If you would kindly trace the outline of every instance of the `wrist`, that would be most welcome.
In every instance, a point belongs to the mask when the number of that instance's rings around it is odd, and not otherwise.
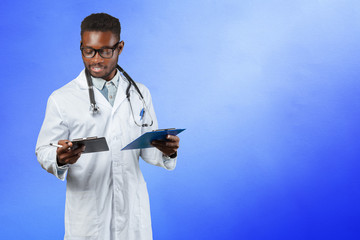
[[[61,167],[67,164],[64,163],[61,163],[59,160],[58,156],[56,156],[56,160],[58,168],[59,167]]]

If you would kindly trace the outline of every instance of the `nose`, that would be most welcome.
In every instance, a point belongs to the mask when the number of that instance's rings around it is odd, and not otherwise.
[[[93,57],[93,61],[94,63],[98,63],[103,62],[103,58],[100,56],[99,52],[96,52],[95,56]]]

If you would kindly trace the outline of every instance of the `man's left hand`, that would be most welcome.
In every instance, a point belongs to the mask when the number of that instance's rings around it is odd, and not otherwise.
[[[179,148],[179,144],[180,140],[178,136],[168,135],[166,136],[166,140],[156,140],[151,142],[152,145],[161,151],[164,155],[169,156],[173,155],[173,154],[177,153],[177,149]]]

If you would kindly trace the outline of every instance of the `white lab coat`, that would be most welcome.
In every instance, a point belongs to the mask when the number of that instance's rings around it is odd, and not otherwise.
[[[90,106],[88,90],[84,69],[78,77],[66,85],[52,93],[48,100],[45,118],[38,139],[36,147],[36,153],[38,160],[43,168],[60,179],[64,180],[66,175],[67,182],[65,216],[65,240],[79,240],[92,239],[105,240],[132,239],[137,240],[152,239],[152,234],[148,194],[146,184],[139,167],[139,156],[147,162],[171,170],[175,168],[176,159],[166,160],[160,151],[154,148],[120,151],[123,147],[143,133],[158,128],[149,90],[142,84],[137,84],[145,99],[154,123],[151,127],[142,128],[135,125],[129,104],[125,94],[128,82],[122,78],[120,79],[117,93],[113,107],[95,87],[94,89],[96,102],[100,108],[100,114],[93,114],[89,110]],[[72,139],[93,136],[106,137],[110,150],[105,152],[82,154],[78,161],[61,172],[56,163],[56,148],[49,146],[49,142],[56,143],[62,139]],[[139,114],[143,105],[136,91],[132,86],[130,93],[135,119],[140,122]],[[152,121],[148,118],[142,120],[147,123]]]

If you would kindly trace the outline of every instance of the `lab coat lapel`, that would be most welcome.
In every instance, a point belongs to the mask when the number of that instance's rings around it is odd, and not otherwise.
[[[111,110],[112,108],[111,104],[109,102],[103,95],[96,87],[94,87],[95,99],[95,100],[97,103],[97,104],[107,108],[107,109]]]
[[[118,85],[117,92],[115,100],[113,107],[113,113],[117,111],[117,110],[121,105],[126,98],[126,94],[127,82],[128,81],[124,80],[122,76],[120,76],[120,80]]]

